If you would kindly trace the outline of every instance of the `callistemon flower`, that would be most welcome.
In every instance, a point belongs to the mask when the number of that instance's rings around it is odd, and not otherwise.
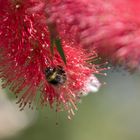
[[[79,43],[84,47],[92,50],[96,48],[101,55],[106,57],[113,62],[117,63],[122,64],[126,67],[134,68],[134,69],[139,67],[140,53],[140,20],[139,16],[140,12],[140,0],[74,0],[76,1],[70,0],[61,0],[58,2],[54,3],[54,1],[46,8],[46,12],[49,12],[50,14],[49,22],[55,22],[60,33],[62,37],[65,36],[65,38],[72,39]]]
[[[69,111],[69,118],[73,113],[74,115],[73,108],[76,109],[76,102],[79,101],[80,96],[85,95],[85,93],[92,91],[97,91],[100,86],[100,84],[94,74],[96,73],[100,73],[100,69],[98,65],[93,64],[97,56],[95,52],[89,52],[84,50],[79,46],[74,47],[75,44],[73,42],[69,43],[62,38],[62,44],[63,48],[66,58],[66,65],[55,47],[52,54],[50,47],[52,45],[50,39],[50,35],[48,27],[44,21],[46,18],[44,12],[41,12],[45,5],[44,1],[18,0],[8,0],[6,1],[0,1],[1,6],[0,17],[0,77],[3,83],[2,85],[4,88],[7,87],[14,93],[15,93],[19,100],[21,111],[28,103],[31,108],[34,106],[31,102],[36,101],[36,104],[46,105],[48,103],[52,107],[56,104],[57,111],[61,111],[61,107]],[[37,3],[37,7],[35,2],[40,2],[42,3]]]

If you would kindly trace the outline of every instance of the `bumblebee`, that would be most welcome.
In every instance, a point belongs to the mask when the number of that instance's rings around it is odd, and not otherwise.
[[[56,67],[50,67],[46,68],[45,73],[46,78],[49,83],[56,86],[59,85],[64,84],[66,80],[66,74],[63,68],[64,67],[58,66]]]

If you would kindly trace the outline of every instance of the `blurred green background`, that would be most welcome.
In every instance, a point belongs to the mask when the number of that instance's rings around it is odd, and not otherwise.
[[[17,135],[9,138],[5,140],[66,140],[140,140],[140,81],[140,73],[130,75],[121,70],[117,71],[119,72],[113,71],[115,72],[109,71],[107,77],[102,77],[104,78],[99,80],[108,83],[100,89],[98,93],[92,93],[85,97],[83,97],[82,102],[78,106],[78,110],[72,120],[68,120],[65,112],[56,114],[55,111],[50,110],[46,108],[42,110],[37,111],[36,116],[34,123],[27,128],[22,131]],[[58,125],[55,123],[58,122]]]

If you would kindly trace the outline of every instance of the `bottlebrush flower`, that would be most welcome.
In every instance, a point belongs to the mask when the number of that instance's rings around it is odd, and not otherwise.
[[[69,43],[64,39],[62,37],[62,43],[63,47],[66,57],[67,61],[66,66],[60,56],[60,55],[56,49],[54,49],[53,57],[50,48],[51,43],[49,30],[44,21],[46,19],[46,15],[42,11],[45,5],[45,1],[21,0],[9,0],[5,1],[0,1],[0,8],[2,9],[0,12],[0,76],[1,80],[2,78],[4,88],[7,87],[18,96],[21,110],[29,103],[29,107],[33,107],[32,102],[37,100],[38,93],[40,95],[39,104],[46,105],[44,104],[49,103],[52,108],[56,102],[57,111],[61,111],[60,106],[69,111],[69,118],[74,113],[72,109],[74,107],[76,110],[76,103],[79,99],[82,93],[90,92],[88,88],[89,84],[92,91],[98,89],[100,85],[99,81],[91,74],[99,73],[100,71],[99,65],[91,64],[90,61],[96,59],[97,56],[95,52],[90,53],[90,52],[83,50],[80,46],[74,47],[75,44],[73,42]]]
[[[106,57],[113,62],[125,65],[127,67],[134,69],[139,67],[140,51],[140,19],[138,15],[140,14],[139,10],[140,8],[140,1],[138,0],[80,0],[61,0],[58,2],[54,3],[54,1],[46,8],[46,12],[50,12],[50,17],[49,22],[55,22],[59,31],[61,36],[67,38],[70,40],[76,40],[76,42],[80,43],[84,48],[96,49],[98,50],[99,54]]]

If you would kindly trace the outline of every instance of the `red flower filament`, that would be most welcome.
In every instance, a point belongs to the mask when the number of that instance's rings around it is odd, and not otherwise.
[[[16,0],[10,1],[8,0],[4,3],[0,2],[2,9],[0,13],[0,77],[3,82],[2,87],[9,87],[10,90],[16,94],[19,99],[21,111],[28,103],[30,108],[34,107],[32,103],[34,100],[37,105],[39,104],[44,105],[49,103],[52,108],[55,102],[57,105],[57,111],[61,111],[60,106],[65,109],[69,111],[70,118],[73,113],[74,115],[73,108],[76,109],[76,103],[79,99],[81,92],[86,92],[87,89],[85,87],[87,83],[86,82],[92,74],[99,73],[101,69],[98,68],[98,66],[87,62],[87,60],[91,59],[95,60],[97,56],[95,52],[90,53],[85,51],[79,46],[74,47],[72,43],[68,43],[62,38],[62,43],[65,54],[67,60],[67,64],[65,65],[58,52],[54,48],[54,54],[53,58],[50,49],[50,35],[47,24],[44,22],[46,19],[44,12],[41,12],[45,4],[44,0],[40,2],[39,7],[31,7],[31,5],[35,5],[35,1],[27,0],[24,1],[20,0]],[[46,71],[50,72],[53,71],[50,77],[46,77],[47,75]],[[95,82],[98,81],[95,77]],[[36,98],[39,94],[39,99]]]

